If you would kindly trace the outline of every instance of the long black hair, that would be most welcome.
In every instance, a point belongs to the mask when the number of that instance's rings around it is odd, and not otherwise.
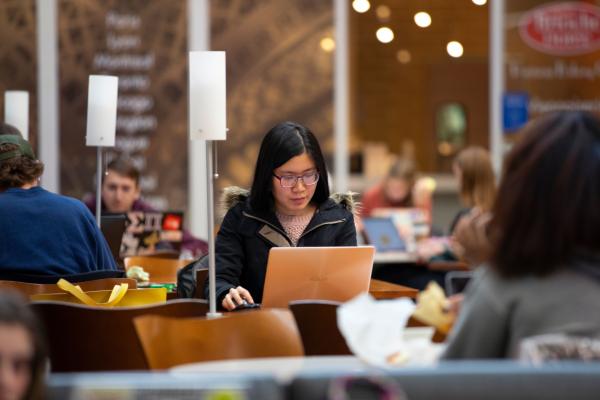
[[[253,210],[260,212],[266,212],[274,209],[273,186],[273,171],[295,156],[307,153],[314,162],[320,177],[311,202],[318,205],[327,200],[330,194],[328,182],[328,176],[325,162],[317,139],[309,129],[295,122],[283,122],[274,126],[265,136],[262,141],[255,169],[254,178],[250,194],[250,203]]]

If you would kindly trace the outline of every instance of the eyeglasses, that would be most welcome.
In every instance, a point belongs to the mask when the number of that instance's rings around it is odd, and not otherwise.
[[[287,188],[291,188],[297,185],[299,179],[302,179],[303,183],[309,186],[313,185],[317,183],[319,179],[319,173],[317,171],[298,176],[290,175],[278,176],[274,174],[272,175],[279,180],[281,187]]]

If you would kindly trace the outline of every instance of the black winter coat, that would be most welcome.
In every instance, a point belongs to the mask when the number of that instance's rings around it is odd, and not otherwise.
[[[216,238],[215,250],[216,256],[216,292],[217,304],[220,308],[222,300],[231,288],[242,286],[248,290],[256,303],[261,303],[269,249],[276,246],[292,246],[291,242],[273,211],[266,214],[253,212],[248,199],[248,191],[230,188],[225,194],[225,203],[228,209]],[[353,213],[354,204],[351,195],[342,195],[336,194],[320,205],[298,242],[297,247],[342,246],[357,246],[357,241]],[[204,289],[206,298],[208,298],[208,281]]]

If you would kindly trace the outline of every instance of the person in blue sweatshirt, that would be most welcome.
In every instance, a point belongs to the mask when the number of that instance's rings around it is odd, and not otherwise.
[[[5,277],[7,272],[14,271],[19,274],[34,275],[68,275],[103,270],[116,270],[117,267],[104,237],[97,226],[94,218],[85,205],[79,200],[50,192],[39,186],[39,179],[43,172],[44,166],[35,156],[28,141],[24,140],[18,130],[2,123],[0,129],[0,270]]]

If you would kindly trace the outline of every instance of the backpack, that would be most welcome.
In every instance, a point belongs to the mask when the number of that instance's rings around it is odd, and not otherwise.
[[[177,274],[177,292],[178,298],[204,298],[204,285],[197,289],[196,275],[198,270],[208,270],[208,255],[206,255],[201,258],[190,263],[179,270]]]

